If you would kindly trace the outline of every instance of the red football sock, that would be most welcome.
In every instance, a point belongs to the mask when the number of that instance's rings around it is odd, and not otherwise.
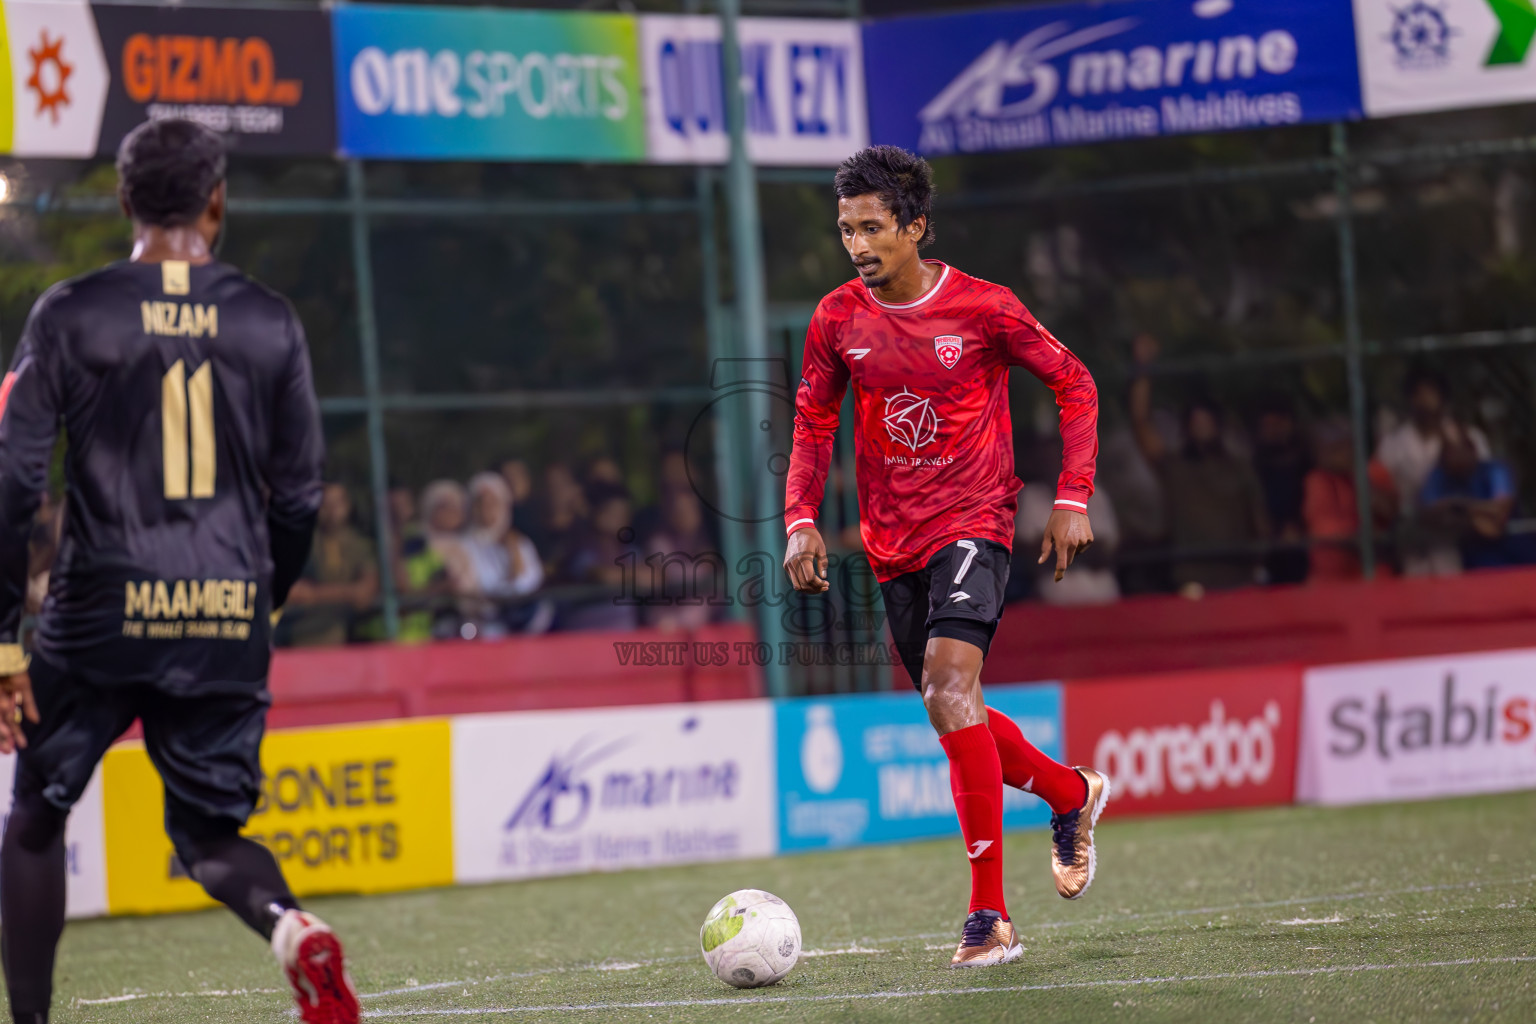
[[[950,761],[951,786],[971,868],[972,886],[970,910],[994,910],[1007,917],[1002,884],[1002,773],[997,748],[986,725],[975,725],[941,736],[940,741]]]
[[[1067,813],[1085,806],[1087,798],[1087,783],[1080,773],[1049,758],[1026,740],[1016,723],[999,711],[988,706],[988,724],[1000,758],[1003,779],[1006,784],[1035,794],[1044,800],[1056,814]]]

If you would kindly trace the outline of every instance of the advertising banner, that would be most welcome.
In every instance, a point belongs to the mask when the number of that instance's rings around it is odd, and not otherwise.
[[[296,894],[385,891],[451,884],[453,873],[449,772],[450,726],[446,719],[428,719],[371,726],[280,731],[267,734],[261,756],[264,776],[260,801],[243,834],[268,846]],[[112,913],[142,913],[189,909],[214,905],[177,859],[163,828],[163,788],[141,742],[111,748],[103,763],[107,860],[107,899]]]
[[[329,155],[335,149],[335,115],[329,17],[320,10],[242,9],[238,7],[134,6],[106,3],[93,7],[110,74],[110,84],[100,136],[100,152],[114,153],[124,134],[145,120],[179,117],[194,120],[229,136],[233,152],[269,155]]]
[[[108,70],[90,6],[83,0],[0,0],[0,151],[24,156],[87,157],[96,154],[108,86]]]
[[[912,693],[891,693],[776,702],[781,851],[805,850],[960,834],[949,780],[949,763],[920,699]],[[1054,684],[988,687],[987,703],[1011,717],[1032,743],[1054,758],[1061,755],[1061,686]],[[1033,795],[1004,787],[1004,827],[1014,829],[1049,823],[1050,809]]]
[[[1536,650],[1434,657],[1312,669],[1305,673],[1304,709],[1297,798],[1306,803],[1343,804],[1442,797],[1536,787]]]
[[[635,18],[623,14],[499,10],[480,8],[346,5],[332,8],[340,146],[347,155],[368,157],[641,161],[645,156],[645,130]]]
[[[1289,803],[1293,799],[1301,693],[1301,668],[1276,666],[1066,683],[1065,690],[1067,763],[1091,765],[1112,780],[1114,813],[1156,813]]]
[[[1348,6],[1335,0],[1127,0],[1110,4],[1068,4],[885,20],[867,24],[864,36],[871,139],[934,155],[1082,144],[1128,138],[1271,126],[1360,117],[1360,93],[1353,25]]]
[[[1532,54],[1536,31],[1536,10],[1528,0],[1448,0],[1405,2],[1398,0],[1353,0],[1365,114],[1374,117],[1536,100],[1536,58]]]
[[[456,880],[467,882],[771,855],[774,851],[771,709],[764,701],[734,701],[681,705],[468,716],[453,719],[453,815]]]
[[[108,912],[104,840],[102,772],[99,766],[68,818],[65,835],[67,873],[66,892],[66,915],[72,918],[100,916]],[[0,828],[8,818],[12,803],[16,756],[0,754]]]
[[[860,31],[858,24],[848,20],[747,18],[739,21],[750,158],[759,165],[835,165],[868,143]],[[651,163],[725,163],[730,145],[725,124],[725,96],[721,78],[721,26],[714,16],[641,16],[640,41],[645,87],[645,114]]]

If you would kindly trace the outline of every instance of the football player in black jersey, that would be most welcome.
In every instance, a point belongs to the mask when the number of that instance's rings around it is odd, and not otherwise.
[[[325,924],[300,909],[270,851],[239,834],[259,798],[272,618],[305,564],[321,493],[323,442],[305,335],[289,302],[213,257],[226,213],[225,154],[220,136],[188,120],[145,123],[123,140],[117,160],[121,206],[134,225],[132,257],[53,287],[35,303],[0,390],[0,751],[18,750],[12,810],[0,846],[0,919],[5,977],[16,1023],[47,1021],[55,953],[65,916],[65,821],[109,745],[139,718],[147,751],[164,784],[166,829],[188,874],[270,942],[294,989],[301,1017],[310,1024],[352,1024],[360,1014],[337,938]],[[20,646],[30,527],[62,428],[67,438],[63,535],[28,657]]]

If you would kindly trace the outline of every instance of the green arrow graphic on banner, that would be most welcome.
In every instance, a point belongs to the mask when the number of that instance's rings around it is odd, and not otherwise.
[[[1495,41],[1486,61],[1487,66],[1522,63],[1536,34],[1536,7],[1531,0],[1486,0],[1501,26],[1501,32]]]

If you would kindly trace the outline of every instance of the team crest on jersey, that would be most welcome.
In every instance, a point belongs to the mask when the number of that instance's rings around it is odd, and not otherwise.
[[[959,336],[947,335],[934,338],[935,351],[938,359],[946,369],[951,369],[957,364],[961,357],[963,348],[963,339]]]
[[[930,399],[919,396],[904,389],[896,395],[886,398],[884,422],[888,429],[892,442],[905,445],[913,451],[936,440],[940,422],[934,413]]]

